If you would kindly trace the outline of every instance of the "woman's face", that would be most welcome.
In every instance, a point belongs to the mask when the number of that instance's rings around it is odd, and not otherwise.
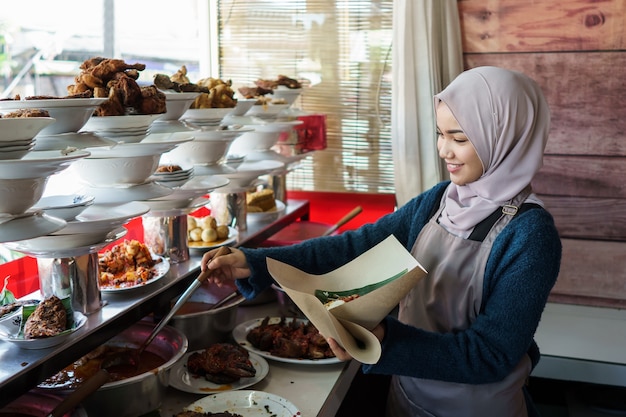
[[[465,185],[479,179],[483,173],[483,165],[472,144],[462,130],[459,124],[446,104],[440,101],[436,110],[437,132],[437,146],[440,158],[444,160],[452,182],[458,185]]]

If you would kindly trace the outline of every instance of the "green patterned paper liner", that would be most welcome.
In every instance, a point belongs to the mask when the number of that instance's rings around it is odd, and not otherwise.
[[[405,275],[409,271],[406,269],[389,278],[379,282],[362,287],[354,289],[338,291],[332,291],[315,289],[314,294],[323,304],[349,296],[355,295],[362,296],[367,294]]]

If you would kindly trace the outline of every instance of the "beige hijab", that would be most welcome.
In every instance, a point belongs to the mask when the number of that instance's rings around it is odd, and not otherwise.
[[[451,184],[446,191],[445,208],[439,222],[450,232],[466,238],[477,224],[528,186],[543,163],[543,155],[547,141],[550,122],[550,114],[548,105],[539,86],[529,77],[521,73],[500,68],[487,66],[474,68],[462,73],[441,92],[435,96],[435,107],[440,99],[447,105],[474,147],[483,165],[484,173],[478,180],[463,186]],[[531,201],[542,204],[536,197],[532,195]]]

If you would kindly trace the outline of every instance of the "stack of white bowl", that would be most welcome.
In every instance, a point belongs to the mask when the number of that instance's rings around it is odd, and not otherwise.
[[[0,102],[0,111],[7,112],[22,109],[38,109],[47,111],[54,122],[47,125],[36,134],[36,140],[33,150],[38,151],[61,150],[69,147],[83,149],[87,147],[104,146],[110,145],[112,142],[89,133],[77,133],[89,119],[95,110],[107,98],[58,98],[52,99],[5,100]]]
[[[150,132],[150,126],[162,115],[158,114],[138,115],[106,116],[93,116],[86,122],[81,131],[90,132],[102,137],[118,142],[129,143],[137,143],[142,141]]]
[[[30,152],[34,148],[36,141],[35,137],[41,130],[55,122],[55,119],[50,117],[21,117],[17,118],[0,118],[0,160],[20,159]]]
[[[66,226],[66,222],[62,219],[50,216],[39,210],[33,208],[43,195],[47,184],[50,177],[64,170],[73,163],[88,156],[90,152],[82,151],[65,152],[57,151],[31,151],[20,159],[0,160],[0,242],[10,242],[33,238],[51,233],[59,230]]]
[[[153,174],[151,178],[155,182],[162,185],[172,188],[183,186],[186,183],[193,177],[194,173],[193,165],[191,167],[183,169],[183,168],[173,171],[158,171]]]

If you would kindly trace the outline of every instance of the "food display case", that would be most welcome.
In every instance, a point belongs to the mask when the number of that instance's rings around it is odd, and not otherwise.
[[[137,322],[156,312],[166,310],[174,299],[184,291],[199,273],[200,254],[193,254],[188,261],[171,264],[169,272],[156,283],[142,290],[132,297],[119,297],[112,294],[103,294],[103,308],[86,316],[86,321],[79,330],[73,333],[61,344],[43,349],[25,349],[5,341],[0,344],[0,390],[3,394],[0,398],[0,408],[33,389],[44,380]],[[261,381],[255,389],[271,392],[284,396],[293,396],[293,400],[301,409],[304,415],[334,415],[358,367],[356,363],[337,363],[329,366],[317,367],[279,363],[272,363],[271,377]],[[309,220],[309,202],[304,200],[289,200],[285,212],[269,223],[254,223],[246,230],[239,233],[237,241],[233,246],[255,247],[297,219]],[[277,315],[279,306],[275,303],[252,304],[238,309],[237,320],[242,322],[261,315]],[[176,391],[171,386],[161,408],[168,415],[169,410],[178,407],[179,411],[188,404],[184,403],[187,399],[195,400],[199,396]],[[318,394],[301,398],[305,391],[310,393],[311,388]],[[312,386],[301,392],[303,387],[295,379]]]

